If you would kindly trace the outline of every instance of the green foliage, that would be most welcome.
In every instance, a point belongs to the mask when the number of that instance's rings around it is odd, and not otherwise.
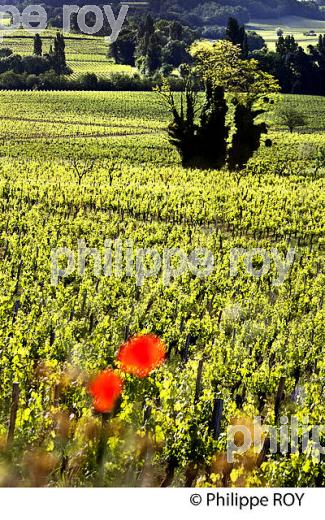
[[[269,53],[264,50],[260,52],[255,53],[255,57],[259,60],[260,65],[262,69],[273,74],[278,80],[281,86],[282,92],[324,95],[325,91],[324,75],[325,69],[325,58],[323,42],[324,37],[320,34],[317,46],[309,45],[307,54],[298,44],[293,35],[279,36],[276,45],[276,53]]]
[[[196,33],[187,27],[183,27],[180,23],[163,20],[155,21],[149,14],[143,22],[137,20],[133,23],[129,23],[122,31],[117,41],[110,46],[109,55],[119,64],[137,65],[138,69],[141,73],[149,75],[169,65],[177,67],[184,63],[189,62],[190,58],[187,49],[188,45],[194,41]]]
[[[271,75],[261,70],[257,61],[253,59],[242,59],[240,47],[228,41],[219,41],[211,45],[210,43],[202,42],[195,43],[192,47],[191,52],[196,61],[196,68],[205,81],[209,81],[215,86],[221,86],[228,92],[232,92],[244,95],[245,99],[250,103],[268,94],[278,92],[280,89],[277,80]]]

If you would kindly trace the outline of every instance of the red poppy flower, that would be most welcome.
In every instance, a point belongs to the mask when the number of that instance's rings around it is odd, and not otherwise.
[[[164,362],[166,354],[164,343],[156,335],[148,334],[150,335],[135,336],[122,345],[117,358],[120,363],[120,366],[122,370],[130,374],[143,378],[147,376],[156,368]]]
[[[110,370],[105,370],[97,375],[89,384],[89,392],[93,398],[93,405],[96,411],[102,413],[108,413],[113,410],[117,400],[121,395],[123,387],[123,380],[114,372]]]

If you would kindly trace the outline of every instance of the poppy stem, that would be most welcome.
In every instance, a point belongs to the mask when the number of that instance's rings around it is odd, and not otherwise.
[[[104,414],[104,412],[101,416],[101,423],[102,421],[101,427],[100,438],[98,444],[96,460],[97,468],[98,468],[96,482],[96,487],[103,487],[104,485],[105,464],[107,448],[108,432],[108,428],[107,428],[109,420],[109,414]]]

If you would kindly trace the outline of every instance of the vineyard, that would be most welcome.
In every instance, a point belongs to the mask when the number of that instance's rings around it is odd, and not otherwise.
[[[267,435],[261,446],[227,461],[227,427],[243,423],[252,433],[254,417],[261,417],[262,424],[280,426],[280,417],[298,417],[300,433],[324,422],[325,363],[324,358],[325,314],[324,306],[325,98],[291,96],[286,99],[306,116],[306,127],[292,134],[271,119],[272,148],[262,147],[242,172],[182,169],[178,155],[167,140],[168,113],[157,93],[48,92],[2,92],[0,104],[0,278],[0,485],[5,486],[218,486],[325,486],[325,462],[308,444],[308,453],[270,453]],[[91,257],[82,276],[76,268],[53,283],[53,251],[68,249],[77,257],[78,240],[105,256],[105,241],[112,241],[114,257],[120,240],[124,259],[128,247],[133,259],[136,249],[152,248],[162,256],[176,247],[189,257],[196,248],[207,248],[214,256],[214,266],[208,277],[197,276],[189,269],[176,276],[177,264],[166,282],[163,271],[138,280],[138,271],[105,274]],[[119,347],[133,335],[158,336],[166,348],[166,360],[143,378],[123,371],[118,360]],[[110,417],[95,410],[88,384],[99,371],[115,368],[123,379],[123,393]],[[255,251],[253,263],[256,272],[261,268],[261,251],[273,252],[269,268],[261,277],[248,273],[242,258],[232,271],[234,250]],[[280,280],[278,267],[288,256],[294,250],[294,259],[284,278]],[[62,270],[67,258],[59,257]]]
[[[129,75],[133,75],[136,69],[128,66],[121,65],[117,65],[107,58],[108,44],[103,37],[76,34],[70,33],[65,36],[67,65],[73,70],[71,78],[76,79],[85,74],[89,73],[93,73],[102,78],[106,78],[110,77],[112,73],[123,73]],[[22,29],[8,34],[4,33],[0,43],[0,49],[9,47],[13,52],[22,56],[27,56],[33,54],[33,34]],[[44,46],[43,50],[44,54],[48,53],[57,31],[54,29],[45,29],[41,34]]]

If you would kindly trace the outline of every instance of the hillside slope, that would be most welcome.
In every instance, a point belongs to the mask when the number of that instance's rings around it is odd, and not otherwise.
[[[318,19],[325,19],[325,14],[314,1],[284,0],[269,0],[265,2],[261,0],[149,0],[146,2],[131,2],[130,11],[139,14],[144,13],[149,11],[162,18],[177,19],[188,25],[197,26],[225,25],[230,16],[234,16],[242,23],[246,23],[253,18],[277,18],[283,16],[301,16]],[[47,0],[43,3],[54,11],[61,8],[66,2],[63,0]],[[73,4],[84,5],[97,5],[104,4],[104,1],[99,2],[95,0],[76,0]],[[109,3],[118,8],[121,0],[111,0]]]

